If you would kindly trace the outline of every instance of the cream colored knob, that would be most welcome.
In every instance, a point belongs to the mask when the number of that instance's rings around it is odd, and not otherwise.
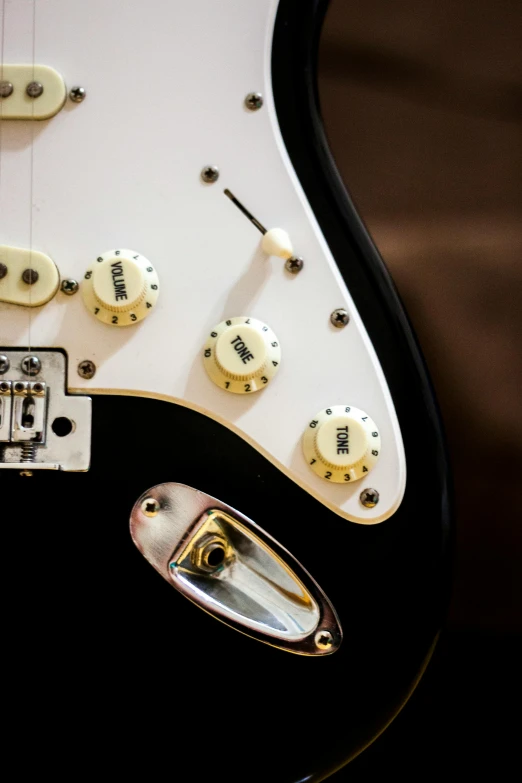
[[[134,251],[126,249],[105,252],[99,256],[86,272],[82,287],[83,299],[88,309],[100,320],[108,324],[120,326],[129,325],[145,318],[155,306],[159,291],[159,283],[157,275],[153,267],[147,259]]]
[[[277,228],[269,229],[263,236],[261,243],[263,251],[269,255],[277,256],[284,259],[289,259],[293,254],[293,247],[289,235],[283,229]]]
[[[212,330],[204,348],[204,360],[206,371],[215,384],[230,392],[244,394],[260,390],[268,384],[277,372],[280,363],[281,351],[277,337],[267,325],[254,318],[243,316],[224,320]]]
[[[336,483],[346,483],[360,479],[374,467],[379,457],[381,448],[380,435],[375,422],[363,411],[352,406],[337,405],[323,410],[310,422],[303,436],[303,449],[305,457],[312,470],[321,477]]]

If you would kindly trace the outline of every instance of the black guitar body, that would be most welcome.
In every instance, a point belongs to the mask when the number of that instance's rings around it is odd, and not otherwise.
[[[134,776],[149,780],[240,782],[296,783],[322,780],[368,745],[400,711],[426,665],[440,629],[448,597],[449,502],[447,458],[434,397],[415,339],[386,270],[339,182],[324,141],[314,97],[314,50],[309,41],[317,41],[324,3],[281,0],[275,33],[273,57],[274,94],[285,142],[295,168],[368,331],[388,381],[404,439],[408,475],[405,496],[396,514],[380,524],[364,526],[345,521],[307,494],[237,435],[201,414],[164,401],[120,396],[93,396],[93,446],[90,472],[83,474],[42,471],[29,478],[2,470],[2,514],[7,582],[4,631],[7,744],[35,770],[70,779]],[[345,638],[336,654],[316,658],[289,654],[241,635],[198,609],[169,586],[136,550],[129,533],[129,514],[140,493],[161,482],[180,482],[207,492],[249,516],[290,551],[311,572],[337,610]]]

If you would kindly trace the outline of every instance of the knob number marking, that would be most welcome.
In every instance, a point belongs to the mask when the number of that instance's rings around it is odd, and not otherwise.
[[[203,359],[205,368],[209,376],[215,384],[226,391],[238,394],[250,394],[266,387],[275,375],[280,362],[281,351],[278,339],[268,326],[254,318],[241,316],[222,321],[210,333],[203,350]]]
[[[365,412],[355,407],[337,405],[323,410],[310,421],[303,436],[303,451],[308,465],[320,477],[334,483],[345,483],[356,481],[369,472],[375,466],[380,454],[380,436],[375,424]]]
[[[117,249],[99,255],[85,273],[82,288],[83,300],[88,310],[99,320],[106,324],[120,327],[133,324],[144,319],[155,305],[159,294],[159,281],[156,271],[147,259],[134,251],[126,249]]]

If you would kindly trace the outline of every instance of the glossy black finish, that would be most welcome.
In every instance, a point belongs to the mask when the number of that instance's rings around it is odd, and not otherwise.
[[[259,780],[293,783],[338,764],[371,739],[389,720],[410,689],[435,636],[441,608],[441,527],[428,514],[400,514],[379,526],[367,527],[346,523],[312,499],[237,436],[203,416],[166,402],[122,397],[94,397],[93,466],[88,474],[44,473],[27,478],[1,473],[3,538],[9,594],[4,612],[5,666],[16,687],[5,705],[14,725],[21,724],[34,753],[53,753],[53,766],[60,771],[65,747],[91,773],[102,764],[121,773],[151,767],[160,770],[177,751],[176,769],[197,760],[202,774],[189,779],[225,782]],[[259,523],[304,564],[332,600],[340,616],[346,638],[336,654],[320,659],[295,656],[249,639],[208,616],[171,588],[140,554],[130,539],[128,520],[133,503],[150,485],[174,479],[195,486],[236,506]],[[151,437],[160,421],[164,437]],[[47,721],[48,705],[52,705],[55,719]]]
[[[4,704],[13,738],[22,732],[25,744],[57,776],[100,775],[100,769],[119,780],[128,775],[222,783],[318,781],[360,751],[386,726],[409,694],[435,640],[444,613],[448,588],[448,468],[436,406],[416,343],[386,271],[332,169],[313,101],[313,40],[317,39],[320,8],[316,2],[281,0],[274,41],[274,90],[284,139],[299,176],[374,343],[391,388],[405,440],[408,471],[406,495],[398,512],[383,524],[366,527],[346,522],[316,502],[237,436],[202,415],[165,402],[124,397],[94,397],[92,471],[80,475],[44,473],[27,479],[1,472],[3,537],[9,593],[4,615],[5,669],[16,688]],[[133,502],[148,487],[164,481],[183,482],[201,489],[249,515],[297,557],[323,588],[337,609],[345,636],[340,651],[324,659],[295,656],[253,641],[211,618],[174,591],[141,556],[130,539],[128,521]]]

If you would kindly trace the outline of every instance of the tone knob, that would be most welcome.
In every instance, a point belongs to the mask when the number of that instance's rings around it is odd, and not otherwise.
[[[303,436],[303,449],[306,460],[313,471],[323,478],[336,483],[346,483],[360,479],[374,467],[379,457],[381,448],[380,435],[376,424],[364,411],[352,406],[337,405],[323,410],[310,422]]]
[[[138,322],[147,316],[155,306],[159,292],[159,284],[158,277],[151,263],[144,257],[134,251],[127,249],[107,251],[98,257],[87,270],[82,287],[82,292],[85,305],[99,320],[112,325],[123,326]]]
[[[264,323],[254,318],[241,316],[223,321],[212,330],[204,348],[204,363],[208,374],[215,384],[228,391],[240,394],[245,394],[257,391],[265,387],[272,379],[276,373],[280,364],[281,352],[279,342],[273,331]]]

